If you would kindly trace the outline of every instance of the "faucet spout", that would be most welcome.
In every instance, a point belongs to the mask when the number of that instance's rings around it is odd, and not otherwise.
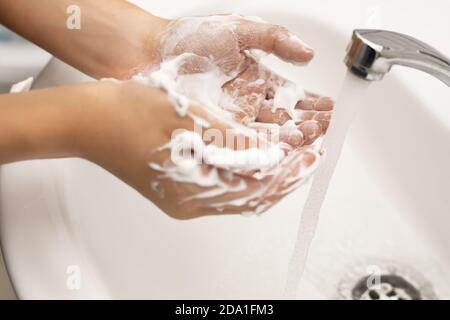
[[[362,30],[354,30],[352,39],[347,49],[347,54],[345,62],[350,71],[356,75],[366,80],[372,81],[377,80],[381,80],[393,65],[400,65],[418,69],[436,77],[450,87],[450,59],[430,46],[412,37],[402,34],[390,31],[380,30],[360,29]]]

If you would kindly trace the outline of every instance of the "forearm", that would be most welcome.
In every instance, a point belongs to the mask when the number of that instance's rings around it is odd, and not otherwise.
[[[51,89],[18,94],[0,95],[0,165],[17,161],[36,159],[77,156],[79,152],[76,133],[77,126],[82,126],[83,122],[80,116],[82,108],[83,92],[75,87],[61,87]]]
[[[122,79],[128,78],[136,71],[148,68],[157,61],[156,49],[157,44],[156,37],[159,31],[168,21],[154,16],[124,0],[0,0],[0,22],[17,33],[40,46],[62,60],[94,78],[111,77]],[[81,28],[72,30],[67,27],[68,14],[66,9],[73,4],[80,8]]]

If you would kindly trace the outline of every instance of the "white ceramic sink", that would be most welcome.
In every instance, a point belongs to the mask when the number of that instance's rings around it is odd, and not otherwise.
[[[11,85],[28,77],[37,75],[49,60],[51,56],[43,50],[12,33],[0,25],[0,51],[1,55],[0,60],[0,93],[8,92]]]
[[[282,298],[288,262],[292,252],[302,205],[307,193],[308,185],[295,192],[262,217],[245,218],[238,216],[204,218],[191,221],[176,221],[167,217],[148,201],[99,167],[79,159],[65,159],[18,163],[2,167],[0,173],[0,236],[5,259],[15,288],[20,298]],[[329,298],[342,297],[368,266],[375,265],[382,270],[395,268],[397,272],[422,284],[429,283],[437,297],[450,298],[450,165],[450,127],[444,118],[435,116],[445,107],[449,113],[450,93],[448,88],[423,73],[399,69],[393,71],[381,82],[372,85],[359,114],[351,129],[325,203],[304,276],[298,292],[298,298]],[[350,34],[348,30],[349,16],[332,2],[328,2],[330,12],[320,16],[290,2],[278,9],[269,4],[238,6],[237,2],[231,1],[225,5],[202,6],[196,11],[184,11],[181,4],[176,14],[232,11],[261,16],[267,20],[288,26],[316,49],[316,60],[307,68],[293,68],[273,59],[266,59],[271,67],[308,88],[334,96],[338,95],[346,71],[342,61]],[[55,59],[43,72],[37,82],[36,87],[89,80]],[[73,266],[79,267],[81,274],[81,288],[73,290],[66,285],[73,275]],[[332,22],[323,20],[333,10],[336,17]],[[423,91],[419,93],[414,85],[419,80]],[[357,20],[352,27],[362,27]],[[164,9],[153,10],[162,14]]]

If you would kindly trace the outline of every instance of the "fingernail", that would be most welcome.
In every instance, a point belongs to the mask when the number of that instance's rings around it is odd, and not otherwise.
[[[330,111],[332,110],[334,106],[334,102],[331,98],[327,97],[320,97],[317,101],[314,106],[314,109],[317,111]]]
[[[321,126],[324,134],[327,130],[331,119],[331,113],[329,112],[318,112],[314,117],[313,119],[316,120]]]
[[[292,34],[290,34],[289,40],[295,43],[296,43],[302,47],[305,51],[309,52],[313,52],[313,51],[312,47],[307,44],[297,36]]]
[[[320,125],[317,121],[313,120],[309,120],[302,123],[297,127],[302,131],[304,138],[304,144],[308,145],[312,143],[320,136],[322,129]]]

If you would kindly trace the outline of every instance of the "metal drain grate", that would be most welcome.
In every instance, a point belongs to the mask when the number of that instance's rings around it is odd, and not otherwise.
[[[423,276],[410,267],[396,263],[377,260],[372,263],[358,263],[349,268],[346,276],[338,283],[338,290],[339,298],[343,299],[358,300],[432,300],[437,298],[431,285]]]
[[[373,285],[368,288],[367,284],[369,280],[369,276],[362,278],[355,286],[352,291],[352,299],[355,300],[422,300],[422,296],[419,290],[405,279],[397,275],[380,275],[380,284]]]

